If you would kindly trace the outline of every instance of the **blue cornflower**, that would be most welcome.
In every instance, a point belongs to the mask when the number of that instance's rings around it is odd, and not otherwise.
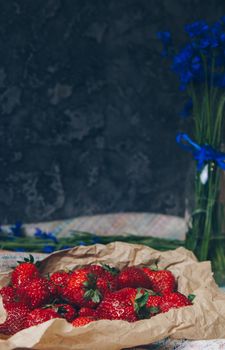
[[[192,71],[199,71],[199,70],[201,67],[201,58],[198,56],[194,56],[191,61],[191,65]]]
[[[199,49],[203,51],[204,54],[205,52],[205,50],[210,47],[210,38],[208,37],[205,37],[201,38],[192,42],[192,46],[196,49],[198,50]]]
[[[58,241],[55,235],[52,233],[51,232],[47,233],[43,231],[39,228],[36,228],[36,230],[34,234],[35,237],[43,239],[48,239],[52,240],[56,243],[58,243]]]
[[[191,44],[188,44],[180,50],[173,58],[172,69],[178,76],[180,80],[180,90],[185,90],[187,85],[192,81],[197,80],[199,81],[203,70],[202,66],[202,62],[200,56],[196,54],[195,50]]]
[[[168,54],[169,47],[172,45],[172,40],[171,33],[168,31],[164,31],[162,32],[158,32],[157,34],[157,38],[160,39],[163,45],[162,57],[163,56],[167,56]]]
[[[223,31],[220,35],[220,40],[223,44],[225,41],[225,34]]]
[[[87,245],[84,241],[80,241],[77,243],[81,246],[86,246]]]
[[[161,40],[164,44],[166,44],[170,43],[172,39],[171,38],[171,33],[168,31],[161,31],[163,32],[158,32],[157,34],[157,38]]]
[[[195,22],[194,22],[190,24],[185,25],[185,30],[189,36],[190,38],[194,38],[201,35],[205,33],[209,28],[208,24],[204,20],[200,20]]]
[[[42,252],[45,253],[51,253],[55,251],[55,247],[50,245],[46,245],[45,247],[44,245]]]
[[[16,224],[12,226],[11,225],[10,230],[13,235],[13,236],[18,237],[22,237],[24,234],[22,228],[22,223],[19,221],[15,223]]]
[[[172,70],[173,70],[177,73],[179,73],[184,70],[184,68],[188,66],[192,57],[194,52],[193,49],[192,45],[188,44],[179,51],[173,58]]]

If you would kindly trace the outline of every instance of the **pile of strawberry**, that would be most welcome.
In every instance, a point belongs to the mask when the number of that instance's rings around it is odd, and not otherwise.
[[[82,326],[92,321],[101,319],[118,320],[125,320],[129,322],[134,322],[140,319],[149,318],[173,308],[178,308],[192,304],[191,299],[176,291],[176,279],[169,270],[156,270],[152,268],[127,267],[120,271],[105,265],[90,265],[70,271],[64,270],[58,271],[44,277],[40,275],[38,268],[31,257],[20,264],[12,271],[11,280],[8,286],[3,287],[0,291],[4,307],[7,313],[7,317],[4,323],[0,324],[0,334],[12,335],[25,328],[37,325],[54,318],[64,318],[74,326]]]

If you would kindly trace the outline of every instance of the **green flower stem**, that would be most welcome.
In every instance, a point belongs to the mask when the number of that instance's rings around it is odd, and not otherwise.
[[[71,236],[63,238],[59,238],[58,244],[53,242],[54,241],[40,239],[33,237],[29,237],[29,241],[24,238],[17,238],[13,241],[5,241],[0,243],[0,249],[11,250],[22,248],[30,252],[42,252],[44,247],[47,245],[53,246],[55,250],[59,250],[63,248],[63,246],[79,246],[80,242],[84,243],[88,245],[94,244],[93,240],[96,236],[92,234],[85,232],[75,232],[71,232]],[[175,249],[179,247],[184,245],[184,242],[179,240],[170,240],[153,237],[138,236],[134,235],[124,234],[125,235],[113,236],[99,236],[98,238],[101,244],[105,244],[117,241],[140,244],[150,246],[155,249],[162,250]]]
[[[200,174],[196,171],[195,188],[195,207],[192,216],[192,224],[186,238],[186,247],[194,251],[200,260],[213,259],[216,255],[217,263],[217,267],[220,261],[225,271],[224,247],[222,250],[220,245],[225,241],[225,236],[221,239],[221,220],[225,220],[221,214],[221,205],[219,204],[220,182],[220,177],[221,169],[217,167],[212,161],[208,165],[209,169],[208,182],[202,185],[200,178]],[[225,102],[225,94],[218,88],[213,85],[213,73],[215,63],[213,59],[211,70],[207,71],[207,65],[204,60],[205,74],[205,82],[203,90],[199,91],[193,84],[188,91],[193,103],[194,138],[199,145],[208,144],[217,149],[220,149],[223,135],[222,136]]]

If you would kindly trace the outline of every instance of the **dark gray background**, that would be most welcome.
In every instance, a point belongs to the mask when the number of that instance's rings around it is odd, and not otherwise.
[[[0,0],[0,219],[1,223],[13,223],[19,219],[25,222],[66,218],[82,215],[123,211],[156,212],[178,215],[184,215],[185,191],[191,160],[190,156],[179,149],[175,142],[176,131],[190,129],[190,123],[178,117],[185,97],[178,91],[176,79],[160,56],[161,46],[155,37],[158,30],[171,29],[181,43],[183,24],[202,18],[212,21],[225,14],[225,0],[20,0]]]

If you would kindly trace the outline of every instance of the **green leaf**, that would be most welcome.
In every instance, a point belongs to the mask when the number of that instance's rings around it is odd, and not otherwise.
[[[147,301],[148,301],[149,295],[150,294],[146,291],[144,291],[144,293],[142,288],[138,288],[138,291],[135,298],[134,307],[135,310],[138,314],[142,309],[142,311],[145,310]]]
[[[41,261],[36,261],[35,265],[36,265],[37,268],[39,268],[41,264]]]
[[[110,267],[109,265],[102,263],[101,262],[102,267],[107,271],[111,273],[111,274],[115,276],[116,275],[119,273],[119,269],[118,269],[114,267]]]
[[[155,263],[151,265],[150,265],[149,269],[153,271],[158,271],[159,270],[158,267],[157,262]]]
[[[189,301],[192,302],[194,300],[196,296],[193,294],[189,294],[188,297]]]
[[[67,311],[65,307],[61,305],[61,306],[58,307],[56,311],[57,312],[61,315],[65,315],[65,314]]]
[[[89,300],[90,299],[92,298],[94,294],[94,290],[91,289],[87,290],[84,294],[84,298]]]
[[[92,273],[88,273],[88,279],[89,285],[94,286],[96,285],[96,281],[97,277],[96,275]]]
[[[157,307],[150,306],[152,307],[148,308],[148,309],[150,313],[154,313],[155,314],[159,312],[159,308]]]
[[[95,290],[93,295],[92,298],[91,298],[94,303],[99,303],[100,302],[102,297],[101,293],[97,290]]]
[[[29,258],[30,263],[34,263],[34,258],[30,253],[29,256],[30,260]]]

